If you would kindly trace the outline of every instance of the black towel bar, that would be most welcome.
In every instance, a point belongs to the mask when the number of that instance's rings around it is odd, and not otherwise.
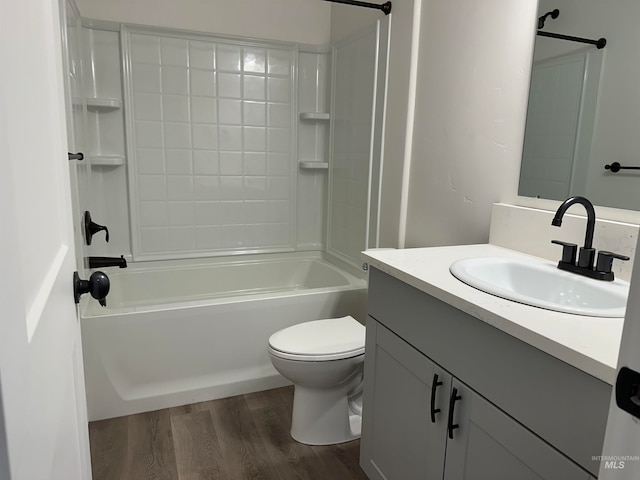
[[[623,166],[618,162],[613,162],[613,163],[609,165],[609,164],[605,165],[605,170],[609,170],[613,173],[617,173],[619,171],[624,169],[631,170],[640,170],[640,166]]]

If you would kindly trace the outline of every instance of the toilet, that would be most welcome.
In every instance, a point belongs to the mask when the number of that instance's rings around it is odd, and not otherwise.
[[[273,365],[278,372],[294,384],[294,396],[291,435],[294,440],[309,445],[327,445],[345,442],[359,438],[361,430],[362,391],[365,338],[365,327],[349,315],[345,317],[312,321],[295,325],[276,332],[269,339],[268,350]]]

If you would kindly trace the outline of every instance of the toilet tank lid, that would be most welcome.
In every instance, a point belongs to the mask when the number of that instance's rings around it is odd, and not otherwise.
[[[291,326],[275,333],[269,338],[269,345],[274,349],[286,353],[301,355],[327,355],[351,352],[364,349],[365,343],[365,327],[349,315],[339,318],[311,321]]]

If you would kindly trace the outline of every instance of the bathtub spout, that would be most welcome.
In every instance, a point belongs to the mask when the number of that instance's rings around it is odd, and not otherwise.
[[[127,268],[127,263],[123,255],[119,258],[115,257],[94,257],[92,256],[88,257],[88,265],[90,269],[107,267],[112,266],[117,266],[120,268]]]

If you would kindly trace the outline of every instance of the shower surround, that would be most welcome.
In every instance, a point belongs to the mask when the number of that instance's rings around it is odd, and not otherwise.
[[[95,103],[110,101],[109,106],[88,106],[92,197],[87,199],[94,219],[109,226],[112,237],[110,244],[98,243],[89,247],[91,255],[118,256],[124,254],[129,261],[200,257],[243,253],[324,250],[327,189],[327,170],[298,168],[298,159],[328,161],[328,121],[299,121],[298,111],[328,112],[329,49],[199,34],[152,28],[128,27],[101,23],[99,28],[84,29],[88,39],[85,63],[89,68],[85,76],[87,95]]]
[[[285,382],[274,370],[266,352],[267,338],[278,329],[306,321],[350,314],[364,322],[367,285],[359,266],[359,251],[376,246],[380,160],[373,137],[380,138],[385,61],[378,61],[385,38],[378,24],[335,46],[333,68],[329,48],[232,38],[163,29],[101,23],[85,30],[88,38],[86,82],[91,170],[89,192],[92,217],[109,227],[112,243],[97,240],[88,248],[91,255],[124,256],[130,263],[126,270],[106,269],[113,287],[104,310],[83,299],[81,310],[89,418],[106,418],[276,387]],[[330,82],[341,115],[330,121]],[[349,57],[358,59],[352,72],[335,72],[350,64]],[[331,149],[338,155],[333,166]]]

